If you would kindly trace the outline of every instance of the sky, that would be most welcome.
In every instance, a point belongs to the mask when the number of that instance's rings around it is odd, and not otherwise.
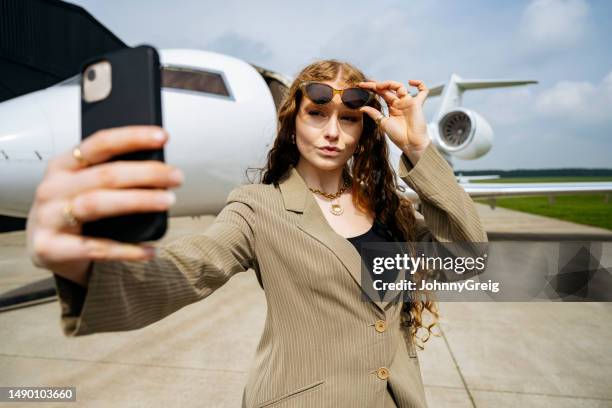
[[[608,43],[612,36],[612,0],[522,0],[518,1],[454,0],[351,1],[210,1],[200,0],[158,1],[77,0],[72,2],[83,7],[129,45],[148,44],[161,48],[193,48],[224,53],[293,77],[306,65],[318,59],[335,58],[353,63],[369,77],[380,81],[389,79],[406,83],[410,79],[421,79],[430,87],[447,81],[452,72],[466,79],[529,79],[539,81],[536,85],[496,89],[468,91],[463,95],[463,106],[480,114],[491,124],[495,135],[492,150],[477,160],[454,160],[455,168],[460,170],[575,167],[612,168],[612,54]],[[441,98],[434,97],[427,100],[424,107],[427,119],[432,120]]]

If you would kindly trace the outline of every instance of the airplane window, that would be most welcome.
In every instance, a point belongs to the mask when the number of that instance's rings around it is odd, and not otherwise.
[[[181,89],[200,92],[227,97],[231,97],[228,87],[226,85],[224,77],[219,73],[198,70],[180,67],[167,67],[162,67],[161,83],[162,87],[174,89]],[[59,83],[59,86],[80,85],[80,73]]]
[[[178,67],[162,67],[162,87],[177,89],[182,89],[212,94],[222,96],[230,97],[230,93],[222,75],[218,73]]]

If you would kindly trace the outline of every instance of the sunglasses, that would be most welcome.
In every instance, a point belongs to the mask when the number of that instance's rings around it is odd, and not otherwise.
[[[307,81],[300,84],[300,88],[303,92],[313,103],[321,105],[329,103],[337,93],[341,95],[341,99],[344,105],[351,109],[357,109],[366,105],[374,98],[374,94],[367,90],[356,87],[347,88],[342,90],[333,88],[329,85],[319,82]]]

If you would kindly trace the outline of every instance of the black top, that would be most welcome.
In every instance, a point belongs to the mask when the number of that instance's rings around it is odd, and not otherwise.
[[[354,246],[361,256],[366,265],[372,265],[372,261],[376,254],[371,247],[366,256],[365,255],[361,244],[373,242],[396,242],[391,233],[383,224],[376,220],[375,220],[371,228],[366,232],[357,236],[346,238]],[[380,276],[375,276],[370,269],[370,274],[373,279],[380,279]],[[385,291],[381,289],[380,293],[384,296]],[[395,277],[391,278],[395,280]]]
[[[381,223],[375,220],[372,226],[369,230],[364,233],[354,237],[347,238],[348,241],[352,243],[360,254],[362,253],[361,248],[361,244],[367,242],[393,242],[395,241],[391,238],[391,234],[385,230]]]

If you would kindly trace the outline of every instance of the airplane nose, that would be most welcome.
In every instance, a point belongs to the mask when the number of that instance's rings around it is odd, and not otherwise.
[[[47,116],[41,106],[41,93],[37,92],[9,100],[0,104],[0,214],[21,217],[27,216],[27,212],[24,213],[24,208],[29,208],[36,186],[44,173],[47,162],[53,153],[54,141]]]
[[[41,135],[48,133],[48,123],[40,106],[32,100],[34,95],[28,95],[4,102],[0,106],[0,164],[37,161],[43,160],[43,155],[47,155],[52,147],[51,139],[43,139]]]

